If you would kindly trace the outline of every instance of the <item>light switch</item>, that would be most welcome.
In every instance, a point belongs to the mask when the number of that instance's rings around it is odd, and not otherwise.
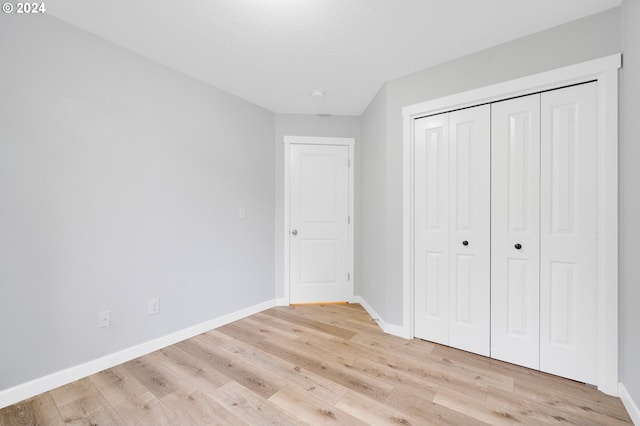
[[[240,208],[239,209],[239,214],[238,212],[239,219],[243,220],[246,219],[246,208],[242,207]]]

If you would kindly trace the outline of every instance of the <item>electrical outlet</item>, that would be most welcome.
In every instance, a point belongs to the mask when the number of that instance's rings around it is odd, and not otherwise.
[[[98,327],[101,328],[105,327],[110,326],[110,310],[105,310],[107,311],[103,311],[99,312],[99,316]]]
[[[148,302],[148,315],[154,315],[158,314],[160,310],[159,299],[160,298],[150,298]]]
[[[238,216],[240,220],[245,220],[247,217],[247,212],[245,207],[240,207],[239,210]]]

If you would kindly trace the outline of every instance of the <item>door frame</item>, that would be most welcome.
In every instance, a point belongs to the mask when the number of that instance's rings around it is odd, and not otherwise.
[[[355,138],[326,137],[304,136],[284,136],[284,228],[283,232],[284,250],[283,263],[284,295],[283,293],[285,303],[290,305],[290,246],[289,242],[290,222],[290,216],[289,212],[290,204],[290,149],[291,145],[317,145],[348,146],[348,153],[350,163],[348,168],[349,192],[348,208],[349,212],[350,220],[348,231],[348,264],[352,288],[355,293],[354,252],[354,201],[355,197],[354,190],[354,173],[355,163],[354,154]],[[354,294],[352,294],[350,302],[353,300]]]
[[[618,70],[622,65],[620,53],[610,56],[512,80],[404,107],[403,112],[403,318],[402,336],[409,338],[414,338],[414,244],[413,240],[414,224],[414,182],[413,124],[415,119],[444,112],[591,81],[597,81],[597,154],[597,212],[598,220],[597,229],[598,241],[597,254],[598,324],[597,329],[598,389],[607,394],[618,395],[619,370],[618,305],[618,87]]]

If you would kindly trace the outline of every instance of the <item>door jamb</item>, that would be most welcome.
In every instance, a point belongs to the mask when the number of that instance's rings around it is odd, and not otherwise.
[[[290,221],[289,215],[290,199],[290,147],[294,144],[347,146],[350,165],[348,170],[349,176],[349,199],[348,203],[349,215],[351,219],[349,226],[348,239],[348,264],[350,273],[351,283],[355,294],[354,250],[354,201],[355,197],[354,190],[354,177],[355,161],[354,154],[355,138],[324,137],[304,136],[284,136],[284,222],[283,239],[284,243],[283,272],[284,287],[283,298],[286,304],[290,304],[290,286],[289,265],[290,247],[289,243]],[[351,295],[353,300],[354,294]]]
[[[402,336],[414,338],[414,249],[413,234],[414,194],[413,181],[414,177],[413,122],[417,118],[463,108],[590,81],[597,81],[597,103],[598,149],[597,171],[598,223],[597,228],[598,238],[597,257],[598,325],[597,329],[598,359],[598,389],[608,394],[618,395],[619,359],[618,314],[619,310],[618,293],[618,83],[618,70],[622,65],[621,53],[473,90],[409,106],[403,107],[403,325]]]

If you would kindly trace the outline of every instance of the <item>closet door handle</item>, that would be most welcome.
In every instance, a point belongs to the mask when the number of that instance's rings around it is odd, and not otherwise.
[[[463,246],[468,246],[469,244],[470,243],[466,240],[465,240],[462,242]]]
[[[519,243],[515,244],[514,248],[518,250],[522,249],[522,245]]]

